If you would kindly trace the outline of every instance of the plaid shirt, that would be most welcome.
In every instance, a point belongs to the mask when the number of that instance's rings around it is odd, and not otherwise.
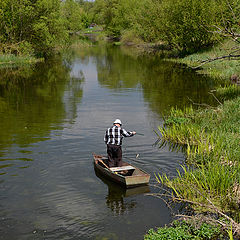
[[[106,144],[121,145],[122,145],[122,141],[123,137],[132,137],[134,134],[131,132],[129,132],[122,128],[115,125],[112,127],[107,129],[104,138],[104,140]]]

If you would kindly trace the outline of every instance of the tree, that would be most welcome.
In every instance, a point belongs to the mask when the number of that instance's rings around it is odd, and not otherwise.
[[[66,0],[66,1],[62,3],[62,17],[64,18],[65,24],[66,29],[70,32],[74,32],[79,31],[84,28],[85,28],[90,24],[90,20],[84,10],[80,3],[76,2],[73,0]]]
[[[60,1],[62,0],[0,0],[0,40],[1,46],[0,50],[3,52],[8,48],[11,53],[19,53],[19,49],[15,50],[21,46],[27,49],[33,49],[35,55],[46,57],[52,53],[57,46],[65,44],[69,36],[69,32],[79,31],[83,28],[88,26],[90,22],[88,16],[84,11],[80,4],[72,0]]]
[[[201,64],[194,68],[196,69],[207,63],[213,62],[214,61],[226,59],[231,60],[236,60],[240,59],[240,1],[227,1],[226,0],[225,5],[226,10],[221,12],[219,24],[210,25],[206,26],[207,31],[212,33],[216,36],[219,37],[219,36],[223,39],[230,39],[233,43],[231,48],[227,49],[225,49],[225,54],[217,57],[211,58],[204,60],[201,61]]]

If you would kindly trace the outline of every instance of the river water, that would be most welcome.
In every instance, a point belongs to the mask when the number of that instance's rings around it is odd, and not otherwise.
[[[182,152],[173,151],[169,145],[160,148],[156,143],[157,137],[154,131],[163,124],[163,116],[174,106],[181,108],[190,105],[192,101],[196,103],[211,103],[212,99],[208,92],[215,86],[211,79],[201,76],[174,63],[161,61],[158,56],[140,56],[131,50],[110,46],[95,46],[67,51],[63,58],[59,56],[46,63],[40,63],[32,68],[0,69],[0,239],[8,240],[43,239],[87,239],[140,240],[149,229],[168,224],[173,216],[163,200],[145,194],[159,191],[152,185],[156,184],[154,173],[165,173],[171,176],[176,175],[176,169],[185,161]],[[137,166],[151,173],[150,186],[141,188],[126,190],[106,180],[94,172],[92,153],[105,154],[105,145],[102,139],[106,129],[117,118],[121,118],[125,130],[134,130],[144,135],[124,139],[123,148],[124,157]]]

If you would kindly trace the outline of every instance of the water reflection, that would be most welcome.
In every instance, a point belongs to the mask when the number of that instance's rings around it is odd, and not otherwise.
[[[23,68],[0,70],[0,190],[0,212],[4,213],[6,221],[0,221],[0,228],[4,228],[0,238],[4,239],[95,239],[103,234],[107,239],[142,239],[145,232],[153,226],[163,226],[171,221],[171,216],[165,204],[158,199],[146,197],[143,193],[149,192],[149,188],[123,189],[104,180],[98,181],[91,163],[92,152],[103,154],[105,148],[103,137],[106,126],[112,123],[113,115],[123,119],[128,129],[134,129],[144,134],[124,142],[123,150],[125,155],[152,175],[157,172],[173,176],[177,174],[175,169],[185,160],[181,153],[171,152],[165,145],[161,149],[153,146],[157,137],[153,131],[162,121],[161,112],[175,105],[182,107],[188,104],[187,96],[196,102],[207,101],[207,90],[212,87],[210,80],[186,71],[171,63],[166,63],[154,57],[127,55],[118,48],[97,46],[68,53],[64,61],[60,56],[47,63],[37,64],[33,69]],[[5,229],[5,223],[11,227]],[[140,156],[135,160],[136,153]],[[155,181],[152,176],[151,183]]]
[[[185,153],[187,149],[187,145],[181,145],[173,142],[167,141],[163,139],[159,138],[154,144],[154,146],[158,147],[159,149],[163,149],[167,147],[169,151],[174,152],[181,152]]]
[[[207,92],[216,86],[214,82],[211,78],[201,75],[197,75],[194,71],[187,69],[180,65],[173,62],[162,61],[158,56],[138,56],[133,54],[127,55],[122,52],[120,48],[112,47],[105,48],[92,48],[87,51],[84,51],[86,57],[94,52],[97,69],[98,81],[101,86],[108,88],[116,92],[122,90],[123,92],[129,89],[137,88],[142,89],[144,99],[149,105],[153,111],[161,115],[173,106],[178,106],[180,109],[193,103],[208,103],[214,106],[217,104],[213,97]],[[84,58],[83,53],[81,58]]]
[[[108,189],[108,193],[106,197],[106,204],[109,209],[115,214],[113,215],[122,215],[127,214],[134,208],[136,208],[137,203],[135,200],[127,199],[127,197],[133,196],[150,192],[150,190],[149,186],[141,186],[133,188],[124,188],[102,176],[100,172],[96,169],[95,168],[95,173],[98,178],[102,180],[101,181],[107,185]]]
[[[85,79],[82,72],[74,76],[70,75],[71,68],[63,64],[62,58],[60,57],[45,63],[39,63],[31,68],[25,67],[9,69],[0,69],[0,133],[0,153],[1,161],[10,162],[13,160],[24,162],[34,161],[31,157],[32,152],[27,148],[38,142],[49,140],[51,131],[62,129],[63,122],[72,122],[76,118],[77,106],[81,100],[83,92],[82,85]],[[18,151],[17,155],[11,158],[5,156],[6,151],[10,154],[9,149],[14,148],[13,152]],[[14,166],[14,164],[8,164],[7,167]],[[7,166],[0,164],[1,168],[7,168],[3,166]]]

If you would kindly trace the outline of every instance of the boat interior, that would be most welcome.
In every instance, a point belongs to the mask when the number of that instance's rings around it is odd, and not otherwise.
[[[122,167],[113,167],[109,169],[115,173],[124,176],[132,176],[141,175],[145,175],[145,173],[139,169],[123,161],[123,163]],[[108,165],[107,161],[107,157],[103,157],[101,158],[102,162],[98,160],[98,164],[103,167],[106,168],[107,168],[106,166]]]

